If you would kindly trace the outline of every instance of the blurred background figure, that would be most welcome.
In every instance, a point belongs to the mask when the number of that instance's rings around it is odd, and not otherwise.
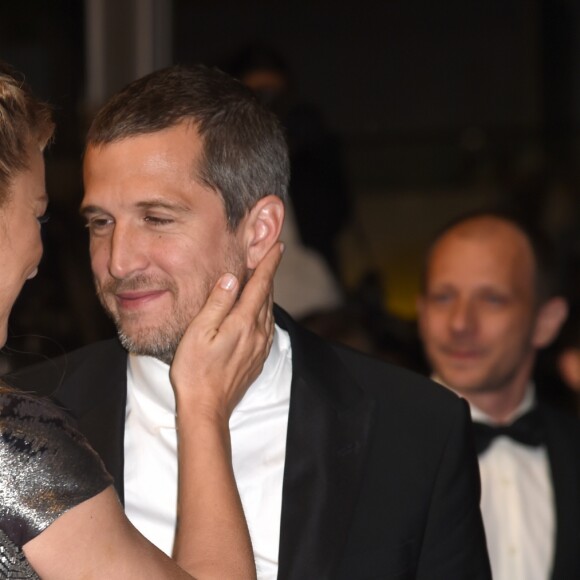
[[[482,483],[481,506],[493,575],[496,580],[521,580],[574,579],[580,577],[580,558],[575,540],[580,534],[580,421],[545,403],[533,378],[534,365],[538,353],[553,342],[567,315],[567,308],[558,279],[555,260],[548,243],[541,234],[511,215],[497,212],[477,212],[451,223],[435,238],[426,255],[423,289],[418,302],[419,328],[434,379],[464,397],[470,405]]]
[[[299,99],[298,92],[287,64],[281,55],[271,47],[261,44],[250,44],[243,48],[232,60],[228,72],[252,89],[259,99],[279,116],[285,128],[290,151],[291,172],[290,193],[298,233],[303,244],[319,253],[325,260],[337,279],[341,280],[340,265],[337,248],[337,241],[340,234],[349,223],[352,207],[342,157],[341,145],[337,135],[330,130],[320,109]]]
[[[274,295],[275,302],[284,308],[295,318],[300,319],[321,312],[326,312],[339,307],[343,304],[344,300],[343,292],[328,265],[319,253],[305,246],[300,240],[294,216],[292,207],[287,207],[281,238],[285,245],[284,257],[275,276]]]
[[[226,69],[254,92],[259,100],[279,117],[285,129],[290,152],[291,175],[289,189],[291,205],[287,210],[281,239],[286,243],[285,255],[276,276],[275,301],[298,319],[332,311],[343,306],[344,298],[337,248],[338,236],[348,222],[351,207],[348,195],[338,139],[325,124],[322,113],[317,107],[299,102],[288,66],[280,54],[271,47],[260,44],[250,44],[241,49]]]

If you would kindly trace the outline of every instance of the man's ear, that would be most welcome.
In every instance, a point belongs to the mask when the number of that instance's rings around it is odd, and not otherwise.
[[[566,299],[559,297],[554,297],[541,306],[537,315],[533,338],[533,345],[539,349],[547,347],[556,337],[568,315],[568,305]]]
[[[284,203],[278,196],[270,195],[259,200],[251,210],[244,220],[244,242],[246,249],[247,262],[246,267],[251,270],[255,269],[271,247],[278,241],[284,220]]]
[[[560,354],[557,360],[557,364],[560,374],[568,386],[577,393],[580,393],[580,349],[576,348],[568,348]]]

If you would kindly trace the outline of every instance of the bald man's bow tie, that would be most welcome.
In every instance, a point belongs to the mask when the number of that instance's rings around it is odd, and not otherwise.
[[[510,438],[522,444],[535,447],[542,445],[545,441],[544,431],[540,415],[537,409],[533,409],[523,415],[510,425],[492,425],[476,422],[473,423],[474,435],[476,448],[478,455],[484,452],[496,437],[505,436]]]

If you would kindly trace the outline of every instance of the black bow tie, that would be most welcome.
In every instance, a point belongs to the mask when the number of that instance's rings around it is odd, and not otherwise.
[[[487,449],[495,437],[503,436],[507,436],[520,443],[530,446],[538,446],[544,443],[544,434],[543,427],[540,415],[537,409],[534,409],[523,415],[510,425],[500,425],[494,426],[482,423],[474,422],[473,425],[476,449],[479,456]]]

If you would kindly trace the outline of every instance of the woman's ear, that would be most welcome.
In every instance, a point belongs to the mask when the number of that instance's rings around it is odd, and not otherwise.
[[[541,306],[537,315],[533,340],[534,346],[539,349],[547,347],[555,338],[559,332],[562,325],[566,319],[568,314],[568,305],[566,300],[560,297],[554,297]]]
[[[244,241],[246,248],[247,264],[246,262],[247,269],[254,270],[271,247],[278,241],[284,220],[284,203],[278,196],[270,195],[259,200],[251,210],[244,220]]]

